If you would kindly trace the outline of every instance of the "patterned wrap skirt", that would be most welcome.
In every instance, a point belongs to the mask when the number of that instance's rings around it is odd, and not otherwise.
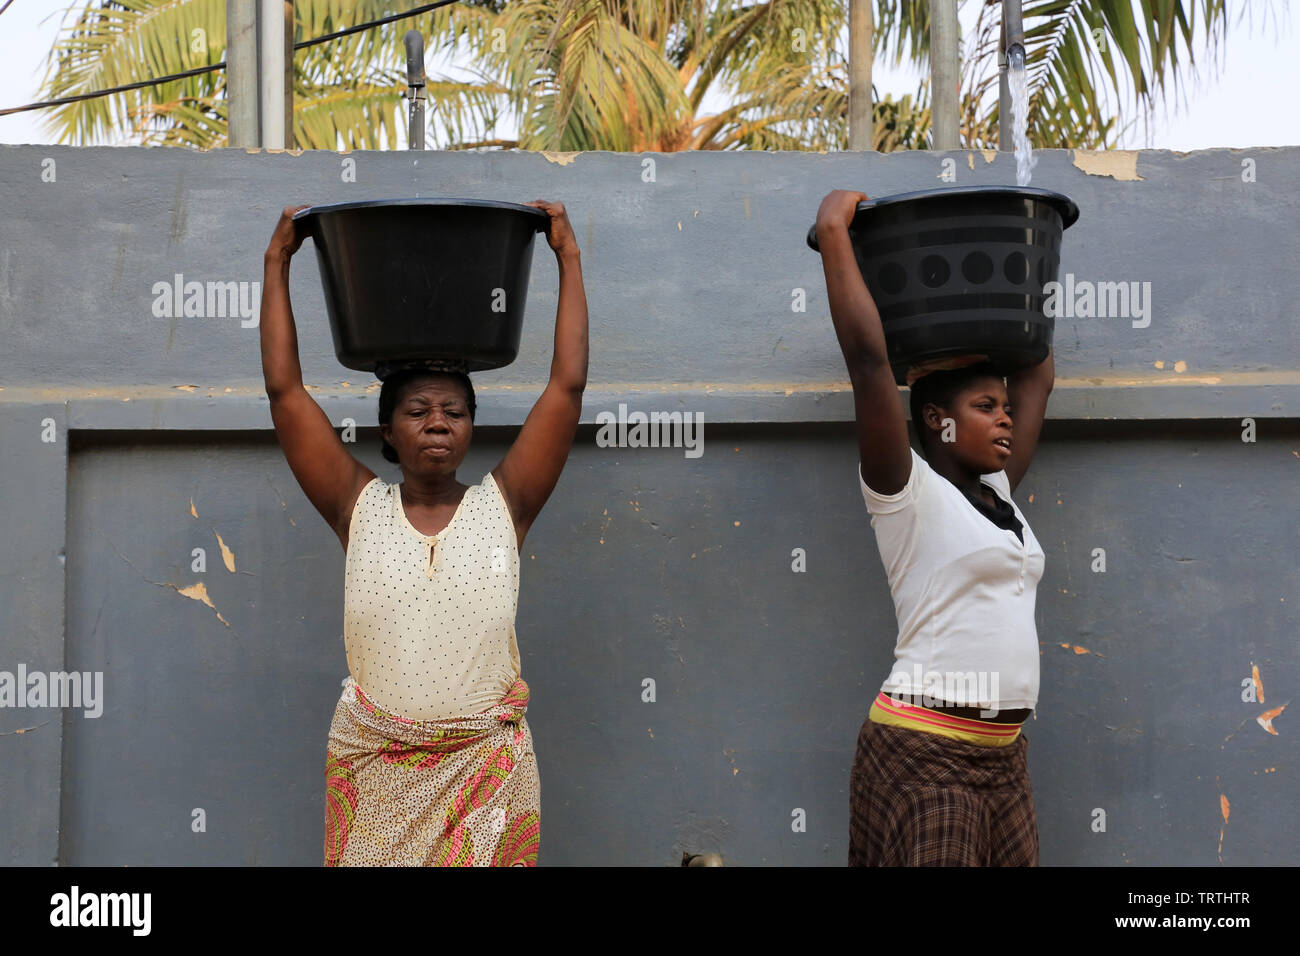
[[[411,720],[384,712],[373,703],[349,675],[332,719],[327,747],[324,861],[326,866],[536,866],[540,840],[540,786],[531,733],[525,720],[530,688],[520,677],[496,705],[478,714],[435,720]]]
[[[1039,843],[1033,796],[1027,766],[1027,739],[1023,731],[1012,745],[995,747],[960,741],[933,733],[879,723],[868,719],[862,724],[850,780],[850,866],[1038,866]]]

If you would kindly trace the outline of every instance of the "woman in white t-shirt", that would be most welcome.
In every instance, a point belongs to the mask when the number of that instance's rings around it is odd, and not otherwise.
[[[1037,704],[1039,653],[1034,617],[1036,587],[1044,569],[1044,553],[1011,495],[1026,472],[1036,446],[1054,376],[1053,358],[1003,380],[981,355],[916,367],[909,376],[912,418],[924,456],[912,449],[877,309],[859,271],[847,231],[863,193],[836,190],[821,203],[816,226],[833,322],[853,385],[860,458],[857,476],[888,578],[898,622],[894,665],[862,726],[851,776],[849,864],[854,865],[1038,865],[1038,835],[1022,725]]]

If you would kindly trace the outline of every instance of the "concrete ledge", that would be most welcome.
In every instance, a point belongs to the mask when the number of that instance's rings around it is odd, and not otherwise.
[[[1217,419],[1238,421],[1242,418],[1287,419],[1300,417],[1300,373],[1268,372],[1181,379],[1058,379],[1049,404],[1048,420],[1156,420]],[[11,387],[0,389],[0,404],[43,406],[58,402],[67,405],[70,429],[182,430],[255,430],[272,428],[267,398],[260,388],[181,386],[76,389]],[[581,422],[593,425],[602,410],[617,414],[621,402],[629,411],[702,412],[707,423],[821,422],[853,421],[851,389],[847,381],[819,383],[648,383],[588,386]],[[519,426],[543,389],[537,386],[476,386],[479,426]],[[367,386],[307,388],[336,426],[351,417],[359,427],[375,427],[380,383]],[[905,412],[908,393],[901,389]]]

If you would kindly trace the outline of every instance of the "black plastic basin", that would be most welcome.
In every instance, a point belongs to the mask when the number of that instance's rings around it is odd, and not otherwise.
[[[378,362],[434,358],[465,360],[470,371],[498,368],[513,363],[518,353],[535,235],[546,228],[548,214],[535,207],[490,200],[421,198],[353,202],[310,207],[295,214],[314,241],[337,358],[347,368],[372,372]]]
[[[1065,195],[1034,187],[974,186],[934,189],[872,199],[859,203],[849,232],[857,264],[881,316],[891,368],[898,384],[906,384],[906,370],[919,361],[984,353],[1003,375],[1041,361],[1049,354],[1055,320],[1043,313],[1043,286],[1057,279],[1063,231],[1079,219],[1078,206]],[[807,233],[808,246],[818,250],[815,224]]]

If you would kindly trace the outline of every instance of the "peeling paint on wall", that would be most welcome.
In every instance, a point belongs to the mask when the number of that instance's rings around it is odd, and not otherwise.
[[[187,588],[180,588],[169,582],[169,586],[173,587],[178,593],[191,599],[199,601],[215,611],[219,620],[229,628],[230,624],[224,619],[208,596],[204,582],[199,582]]]
[[[1226,796],[1220,790],[1220,808],[1223,821],[1220,833],[1218,848],[1219,861],[1222,862],[1222,847],[1230,812],[1230,804]],[[1219,782],[1216,777],[1216,784]]]
[[[287,504],[274,485],[269,478],[267,480],[277,498],[282,508],[282,512],[286,512],[286,516],[292,526],[296,527],[296,523],[292,517],[287,515]]]
[[[1073,153],[1073,164],[1087,174],[1097,176],[1108,176],[1117,180],[1144,180],[1137,172],[1138,151],[1115,150],[1099,151],[1089,151],[1075,149]]]
[[[222,554],[224,564],[229,572],[234,573],[236,569],[234,555],[230,548],[226,546],[220,535],[214,530],[214,534],[218,541]]]
[[[1265,712],[1257,717],[1256,721],[1264,730],[1273,735],[1278,735],[1278,731],[1273,726],[1271,722],[1285,710],[1287,705],[1283,705],[1279,707]]]
[[[1065,649],[1072,650],[1077,655],[1091,654],[1104,659],[1106,655],[1094,652],[1081,646],[1073,645],[1066,643],[1061,643],[1060,646]]]
[[[33,732],[51,722],[52,721],[46,721],[40,724],[28,727],[16,728],[15,730],[8,732],[0,733],[0,736],[18,735],[22,735]]]

